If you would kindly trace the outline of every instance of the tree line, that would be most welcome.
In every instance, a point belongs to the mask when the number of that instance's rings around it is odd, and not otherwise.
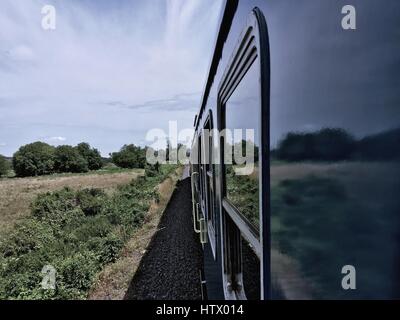
[[[315,132],[298,133],[294,132],[290,132],[281,140],[276,149],[272,151],[271,157],[277,159],[287,161],[337,161],[350,160],[383,161],[389,161],[400,160],[400,148],[397,147],[400,145],[400,129],[390,130],[373,135],[368,136],[358,140],[345,130],[340,128],[326,128]]]
[[[106,162],[113,162],[117,167],[130,169],[137,168],[147,168],[152,170],[159,171],[159,165],[149,166],[146,162],[146,152],[147,148],[143,148],[134,144],[124,145],[119,152],[110,153],[110,160],[102,159],[100,152],[96,149],[91,147],[88,143],[82,142],[76,146],[64,145],[55,147],[43,142],[35,142],[23,146],[13,155],[11,163],[4,157],[0,155],[0,176],[6,176],[11,168],[14,170],[16,176],[20,177],[37,176],[59,173],[84,173],[90,171],[101,169]]]

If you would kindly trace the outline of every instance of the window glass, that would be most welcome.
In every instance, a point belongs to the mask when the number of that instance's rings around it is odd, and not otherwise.
[[[259,130],[260,108],[259,71],[256,66],[258,65],[255,61],[252,66],[246,74],[225,105],[225,139],[226,137],[225,150],[226,186],[226,196],[229,201],[240,213],[254,229],[259,230],[259,175],[258,166]]]
[[[400,2],[396,0],[380,1],[352,1],[357,13],[357,30],[344,30],[341,25],[341,9],[348,1],[276,1],[263,6],[269,25],[271,56],[271,216],[273,298],[294,299],[369,299],[400,298],[400,79]]]

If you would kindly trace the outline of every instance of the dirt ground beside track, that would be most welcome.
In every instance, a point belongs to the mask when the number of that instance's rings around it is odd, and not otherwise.
[[[199,242],[198,235],[194,233],[191,215],[192,206],[191,201],[191,192],[190,177],[178,182],[176,189],[162,217],[158,227],[158,231],[153,238],[132,280],[129,288],[124,298],[142,300],[146,299],[173,300],[196,300],[201,299],[200,276],[200,269],[202,265],[202,250]]]

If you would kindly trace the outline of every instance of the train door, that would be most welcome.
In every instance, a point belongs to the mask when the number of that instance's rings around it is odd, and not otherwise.
[[[216,216],[215,193],[215,183],[214,179],[215,171],[215,165],[213,159],[213,150],[214,146],[213,141],[213,127],[211,113],[207,119],[204,127],[203,136],[205,155],[205,161],[204,165],[205,177],[206,209],[207,229],[212,251],[215,259],[216,255],[216,227],[215,229],[216,221]]]

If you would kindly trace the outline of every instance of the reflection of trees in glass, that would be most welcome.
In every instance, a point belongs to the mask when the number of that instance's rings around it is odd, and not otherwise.
[[[279,144],[277,152],[278,159],[289,161],[314,160],[333,161],[349,159],[354,150],[355,145],[355,141],[353,137],[343,129],[332,129],[328,128],[312,133],[288,133],[284,139]]]
[[[400,160],[400,128],[383,132],[373,135],[368,136],[360,140],[355,140],[353,136],[345,130],[340,128],[326,128],[315,132],[301,133],[289,132],[278,145],[277,149],[271,151],[271,157],[287,161],[302,161],[306,160],[317,161],[363,160]]]
[[[358,142],[357,149],[357,154],[356,156],[362,159],[375,160],[400,160],[400,128],[392,130],[387,131],[374,135],[368,136],[362,139]]]
[[[253,141],[247,140],[247,141],[243,139],[242,141],[236,143],[231,147],[233,151],[234,158],[233,159],[233,163],[236,164],[238,159],[246,159],[247,163],[258,163],[259,157],[259,148],[255,144]],[[248,150],[251,152],[249,155]]]
[[[250,176],[240,176],[235,174],[233,165],[226,165],[226,171],[227,197],[230,201],[241,213],[244,217],[248,219],[251,224],[257,229],[259,229],[259,192],[258,169],[256,165],[255,172]]]

